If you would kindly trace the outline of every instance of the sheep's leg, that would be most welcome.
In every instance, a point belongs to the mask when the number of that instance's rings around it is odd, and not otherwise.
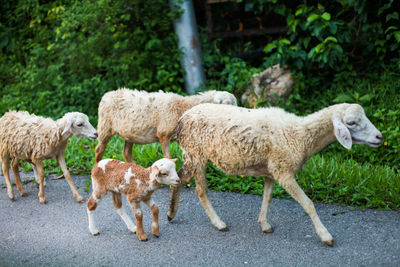
[[[107,144],[112,136],[112,134],[98,129],[99,136],[98,137],[98,144],[95,149],[95,160],[97,164],[102,159],[104,151],[107,145]]]
[[[2,167],[3,173],[5,177],[5,180],[7,188],[7,192],[10,199],[11,200],[13,201],[14,199],[14,195],[13,191],[12,186],[9,175],[9,157],[8,155],[2,159]]]
[[[45,204],[46,202],[45,196],[44,193],[44,175],[43,162],[41,161],[35,161],[34,163],[37,169],[38,174],[39,178],[39,191],[38,195],[40,202],[40,204]]]
[[[112,196],[114,207],[116,210],[116,211],[121,218],[124,222],[129,230],[133,233],[137,232],[136,231],[136,227],[135,225],[125,211],[124,207],[122,206],[121,195],[120,193],[112,192]]]
[[[0,158],[0,176],[1,176],[5,175],[3,174],[2,165],[2,161]]]
[[[101,199],[102,195],[94,190],[87,203],[87,207],[88,221],[89,226],[88,227],[91,234],[95,236],[100,234],[95,224],[94,216],[94,212],[97,207],[98,204]],[[93,178],[92,181],[93,183]]]
[[[24,190],[22,186],[22,185],[19,173],[19,159],[14,157],[11,163],[12,170],[14,174],[15,181],[16,183],[17,189],[19,192],[21,196],[25,196],[27,194]]]
[[[140,206],[140,202],[138,201],[129,201],[129,198],[128,200],[134,213],[134,214],[136,221],[137,228],[136,231],[137,236],[140,241],[148,241],[147,236],[143,228],[143,214]]]
[[[132,149],[133,143],[126,140],[125,140],[124,144],[123,153],[123,157],[125,161],[125,162],[134,163],[134,161],[132,157]]]
[[[268,222],[267,215],[270,203],[272,199],[272,192],[273,188],[274,180],[266,176],[265,181],[263,198],[260,215],[259,214],[258,222],[261,226],[262,231],[266,233],[270,233],[273,232],[273,228],[271,226]]]
[[[181,184],[177,186],[170,186],[170,201],[168,213],[167,212],[168,221],[170,221],[174,218],[176,214],[178,209],[178,205],[180,193],[181,192],[182,184]],[[179,174],[178,176],[180,177]]]
[[[212,206],[210,201],[208,197],[207,189],[207,185],[205,176],[206,166],[204,166],[201,171],[198,172],[196,176],[196,193],[202,205],[210,219],[213,225],[220,231],[227,231],[229,230],[226,225],[220,218],[217,214]]]
[[[159,209],[158,207],[151,198],[148,200],[143,201],[149,208],[151,210],[153,218],[152,225],[152,234],[157,237],[161,236],[160,235],[159,230]]]
[[[83,203],[84,201],[83,197],[79,194],[73,182],[70,174],[67,168],[64,155],[63,153],[62,153],[57,156],[57,160],[63,172],[64,176],[66,179],[75,198],[79,203]]]
[[[158,137],[159,141],[161,145],[162,151],[165,158],[171,158],[169,147],[169,144],[170,136],[165,135],[163,134],[159,134]]]
[[[334,245],[333,244],[333,239],[331,235],[325,227],[321,222],[316,212],[313,202],[308,198],[304,192],[297,183],[292,174],[282,179],[280,179],[279,182],[288,193],[300,204],[309,215],[313,222],[316,231],[322,242],[330,246]]]
[[[40,180],[37,170],[36,166],[32,163],[31,164],[32,168],[34,173],[35,179],[38,185],[39,183],[40,185]],[[44,179],[44,186],[46,186],[46,179]]]
[[[170,186],[170,200],[169,209],[167,215],[169,221],[171,221],[175,216],[177,212],[180,193],[181,191],[182,186],[181,184],[177,186]],[[196,173],[192,170],[195,170],[189,160],[185,160],[185,162],[183,166],[179,169],[178,174],[182,182],[186,183],[190,182],[190,181],[195,174]],[[187,156],[184,152],[183,154],[184,158],[185,158],[189,159],[188,154]]]

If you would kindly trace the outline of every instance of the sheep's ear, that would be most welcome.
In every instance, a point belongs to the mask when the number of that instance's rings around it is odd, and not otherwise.
[[[63,135],[69,131],[73,124],[73,122],[68,122],[63,131],[62,134]]]
[[[334,133],[337,139],[342,146],[348,149],[350,149],[352,146],[352,138],[349,130],[341,120],[337,118],[335,118],[334,120],[333,118]]]
[[[173,161],[175,164],[177,162],[178,158],[175,158],[170,160]]]

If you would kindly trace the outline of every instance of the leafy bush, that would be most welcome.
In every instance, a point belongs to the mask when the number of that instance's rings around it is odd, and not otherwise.
[[[94,117],[97,113],[97,106],[102,95],[107,91],[123,87],[136,88],[151,91],[160,90],[182,92],[183,79],[179,61],[180,52],[177,46],[177,39],[173,30],[173,20],[178,14],[171,13],[168,2],[160,0],[113,1],[109,0],[93,1],[12,1],[2,4],[0,45],[1,51],[0,78],[2,93],[0,104],[0,114],[10,109],[21,109],[58,118],[66,111],[82,111]]]

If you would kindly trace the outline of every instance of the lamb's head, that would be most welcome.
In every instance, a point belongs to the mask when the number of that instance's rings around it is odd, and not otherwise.
[[[79,112],[69,112],[71,113],[66,113],[60,120],[64,124],[64,128],[62,134],[63,135],[67,134],[74,135],[78,137],[84,137],[92,139],[96,139],[98,136],[98,134],[96,130],[90,123],[88,118],[89,117],[84,114]]]
[[[333,124],[334,128],[334,133],[338,141],[346,148],[351,148],[352,144],[366,144],[372,147],[379,147],[381,143],[383,138],[381,133],[370,121],[366,116],[364,110],[360,105],[356,104],[346,104],[333,114],[332,119]]]
[[[235,106],[237,105],[237,101],[234,95],[228,92],[224,91],[215,91],[215,93],[213,99],[213,103],[218,104],[222,104],[235,105]]]
[[[180,184],[181,183],[180,179],[177,175],[175,161],[176,163],[177,159],[172,159],[162,158],[164,159],[157,160],[151,167],[151,172],[150,174],[151,178],[156,179],[157,183],[164,184],[176,186]]]

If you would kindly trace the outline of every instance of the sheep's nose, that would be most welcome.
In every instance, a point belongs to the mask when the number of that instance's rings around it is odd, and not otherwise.
[[[95,132],[94,135],[97,139],[98,136],[98,132]]]
[[[376,135],[376,138],[380,140],[384,139],[383,138],[382,134],[380,133]]]

